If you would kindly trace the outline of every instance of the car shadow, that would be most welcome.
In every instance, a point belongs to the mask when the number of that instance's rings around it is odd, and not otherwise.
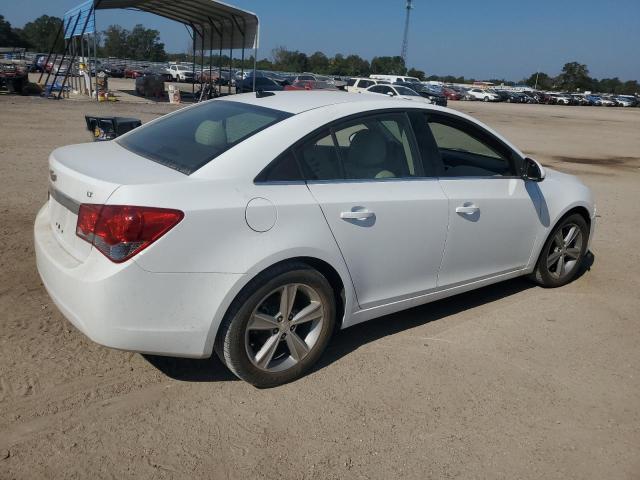
[[[341,331],[337,331],[319,362],[312,368],[312,372],[322,369],[370,342],[419,326],[489,303],[508,297],[533,288],[541,288],[526,278],[519,277],[416,307],[359,324]],[[208,359],[189,359],[148,355],[142,355],[153,366],[172,379],[188,382],[214,382],[239,380],[222,363],[215,353]],[[590,270],[595,261],[595,256],[589,251],[576,278],[577,279]]]

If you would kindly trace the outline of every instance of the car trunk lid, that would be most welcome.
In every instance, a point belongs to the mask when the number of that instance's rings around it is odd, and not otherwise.
[[[185,175],[144,158],[125,149],[113,141],[68,146],[57,149],[49,157],[49,202],[51,229],[58,242],[71,255],[79,261],[85,261],[93,246],[76,235],[76,228],[79,206],[84,203],[97,204],[106,204],[114,191],[122,185],[161,183],[187,178]]]

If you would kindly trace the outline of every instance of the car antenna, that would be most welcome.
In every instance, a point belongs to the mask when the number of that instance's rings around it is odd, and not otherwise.
[[[256,98],[262,98],[272,96],[276,95],[275,94],[275,93],[271,91],[258,90],[255,92]]]

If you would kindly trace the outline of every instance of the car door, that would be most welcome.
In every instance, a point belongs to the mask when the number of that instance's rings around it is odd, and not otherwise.
[[[349,270],[360,306],[366,309],[417,295],[435,288],[446,235],[448,202],[436,178],[425,176],[408,119],[405,113],[380,113],[350,120],[336,125],[320,133],[296,149],[296,155],[305,174],[309,190],[317,201],[336,240]]]
[[[438,278],[438,287],[451,286],[522,269],[528,264],[536,234],[540,231],[541,225],[538,215],[540,200],[537,188],[530,182],[525,182],[520,174],[522,161],[516,153],[493,135],[473,122],[454,115],[429,113],[425,116],[428,128],[422,134],[428,136],[435,145],[430,152],[431,161],[436,164],[440,184],[449,202],[449,227],[443,259]]]

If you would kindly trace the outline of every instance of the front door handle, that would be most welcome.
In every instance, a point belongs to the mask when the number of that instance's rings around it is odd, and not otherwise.
[[[465,205],[456,207],[456,213],[459,213],[469,215],[477,213],[480,209],[476,206],[472,204],[470,205]]]
[[[340,219],[346,219],[365,220],[370,218],[374,216],[374,212],[366,210],[360,210],[356,211],[348,211],[340,213]]]

